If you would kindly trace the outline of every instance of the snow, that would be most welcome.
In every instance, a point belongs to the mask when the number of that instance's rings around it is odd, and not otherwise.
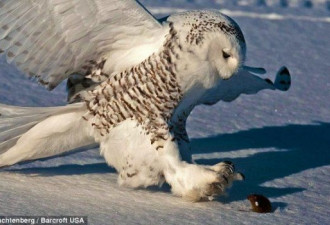
[[[206,106],[196,107],[188,121],[188,129],[192,142],[193,159],[198,163],[213,164],[223,160],[232,160],[246,176],[246,181],[235,183],[227,195],[213,202],[191,203],[171,195],[168,187],[132,190],[117,186],[115,171],[107,166],[99,155],[97,148],[58,158],[48,159],[11,167],[0,172],[0,215],[87,215],[91,224],[329,224],[330,192],[330,137],[330,79],[329,75],[330,63],[330,19],[330,8],[329,1],[320,0],[306,1],[299,0],[285,1],[267,0],[263,1],[249,0],[240,1],[220,0],[214,1],[198,0],[158,1],[144,0],[146,7],[160,17],[170,13],[189,9],[208,8],[217,8],[233,17],[241,27],[247,40],[248,52],[247,65],[265,67],[269,72],[264,76],[274,78],[275,73],[284,64],[290,69],[292,76],[292,88],[287,92],[264,91],[252,96],[242,96],[234,102],[228,103],[221,102],[212,107]],[[65,105],[65,89],[64,85],[50,93],[24,77],[1,58],[0,63],[0,103],[29,106]],[[252,193],[264,194],[272,201],[275,212],[267,214],[257,214],[249,211],[250,206],[246,196]]]

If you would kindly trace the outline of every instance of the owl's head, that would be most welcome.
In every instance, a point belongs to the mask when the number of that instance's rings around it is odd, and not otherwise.
[[[204,62],[208,62],[215,71],[217,71],[219,77],[223,79],[228,79],[237,72],[245,60],[246,48],[245,40],[242,32],[236,22],[227,16],[217,11],[212,11],[207,10],[203,11],[194,11],[182,13],[169,17],[167,21],[172,22],[175,30],[180,34],[178,35],[180,44],[189,52],[197,57]]]

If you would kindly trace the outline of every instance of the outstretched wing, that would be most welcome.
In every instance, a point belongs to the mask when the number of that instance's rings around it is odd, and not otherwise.
[[[18,68],[29,76],[37,78],[41,84],[45,85],[48,89],[52,89],[73,73],[80,73],[87,62],[97,62],[105,58],[110,58],[112,67],[125,67],[125,63],[134,63],[129,60],[123,60],[131,49],[150,45],[160,38],[162,26],[138,1],[132,0],[26,0],[19,1],[10,0],[0,0],[0,53],[5,54],[9,63],[15,63]],[[147,54],[152,54],[154,49],[149,48],[144,55],[135,55],[135,60],[142,61]],[[117,68],[109,68],[110,72]]]

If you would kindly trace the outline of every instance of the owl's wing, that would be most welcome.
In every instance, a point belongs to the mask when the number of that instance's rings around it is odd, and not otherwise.
[[[26,0],[19,1],[8,0],[0,0],[0,53],[5,54],[8,62],[13,63],[22,71],[30,77],[34,77],[42,84],[51,90],[72,73],[79,73],[87,62],[99,61],[105,57],[110,57],[114,66],[118,60],[122,60],[129,49],[145,46],[160,38],[162,26],[138,1],[132,0]]]
[[[291,84],[291,76],[289,71],[286,67],[282,67],[276,74],[275,82],[272,82],[269,78],[264,79],[246,70],[239,71],[239,73],[227,80],[222,81],[217,87],[213,89],[203,97],[200,103],[208,105],[212,105],[220,101],[230,102],[235,100],[237,98],[242,94],[246,94],[248,95],[255,94],[262,90],[268,89],[272,90],[289,91]],[[255,68],[260,71],[263,68]]]

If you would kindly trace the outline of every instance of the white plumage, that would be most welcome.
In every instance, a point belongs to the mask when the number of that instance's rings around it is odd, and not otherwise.
[[[249,72],[264,73],[263,69],[243,66],[246,48],[244,37],[238,25],[230,18],[216,11],[193,11],[170,16],[162,25],[138,2],[133,0],[52,0],[8,1],[0,1],[0,53],[6,54],[8,62],[14,64],[29,76],[37,78],[40,83],[51,90],[68,77],[69,100],[76,103],[64,107],[44,108],[23,108],[0,105],[0,166],[7,166],[23,161],[37,159],[56,155],[96,142],[100,143],[100,149],[108,164],[119,172],[118,184],[134,187],[159,185],[166,181],[171,185],[173,193],[191,200],[210,199],[223,192],[233,181],[243,179],[242,174],[236,172],[233,165],[229,162],[220,163],[214,166],[202,166],[189,163],[189,140],[185,127],[186,120],[193,108],[199,104],[214,104],[219,101],[232,101],[242,93],[253,94],[264,89],[276,89],[287,90],[290,86],[290,75],[285,67],[278,74],[275,85],[269,80],[262,79]],[[181,156],[187,161],[182,161]]]
[[[91,60],[98,61],[105,57],[111,59],[106,67],[108,73],[121,70],[140,62],[151,54],[161,43],[164,35],[162,26],[134,0],[113,0],[109,1],[99,0],[64,0],[36,1],[32,0],[20,1],[3,0],[0,4],[1,9],[0,16],[1,25],[0,30],[0,51],[6,52],[8,62],[15,62],[18,68],[25,72],[30,76],[36,76],[50,90],[74,72],[84,72],[82,67]],[[132,62],[126,56],[134,53]]]

